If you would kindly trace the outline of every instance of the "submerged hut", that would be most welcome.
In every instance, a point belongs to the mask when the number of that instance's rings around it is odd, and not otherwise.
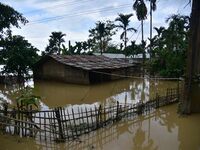
[[[60,81],[69,83],[84,84],[91,84],[98,83],[106,81],[109,81],[121,78],[129,74],[129,70],[134,67],[134,64],[127,63],[118,61],[104,56],[82,55],[47,55],[37,62],[34,67],[33,71],[35,80],[49,80]]]

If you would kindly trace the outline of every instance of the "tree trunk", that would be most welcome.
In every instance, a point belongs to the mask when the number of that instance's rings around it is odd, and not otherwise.
[[[150,52],[149,50],[150,56],[150,60],[152,57],[152,40],[151,42],[152,38],[152,3],[150,0]]]
[[[22,83],[23,82],[23,78],[21,69],[18,69],[17,78],[17,83]]]
[[[186,78],[185,77],[184,91],[182,100],[180,108],[180,112],[183,114],[188,114],[192,112],[200,112],[200,102],[199,98],[200,94],[200,89],[197,82],[196,84],[193,79],[194,79],[195,75],[199,75],[200,73],[200,0],[193,0],[192,9],[190,27],[191,25],[190,31],[190,35],[189,48],[187,54],[188,58],[187,59]]]
[[[127,33],[126,28],[124,32],[125,32],[125,33],[124,46],[125,46],[124,49],[126,49],[127,45]]]
[[[142,41],[143,54],[143,78],[144,76],[144,71],[145,57],[145,51],[144,38],[143,25],[143,20],[141,20],[141,31],[142,35],[142,39],[141,43]]]
[[[100,48],[101,56],[103,53],[103,42],[101,37],[100,39]]]

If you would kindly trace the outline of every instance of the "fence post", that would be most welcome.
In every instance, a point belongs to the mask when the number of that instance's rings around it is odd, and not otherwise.
[[[156,107],[154,108],[159,108],[159,96],[157,92],[156,94]]]
[[[60,141],[64,140],[63,130],[62,125],[61,118],[59,110],[59,108],[56,108],[54,112],[55,112],[55,115],[58,123],[59,131],[59,137],[60,139],[58,140],[62,140]]]
[[[97,120],[97,128],[99,128],[102,122],[101,121],[101,112],[102,106],[100,104],[99,106],[96,122]]]
[[[31,104],[30,106],[30,107],[29,111],[30,109],[29,114],[28,116],[31,123],[32,121],[34,124],[33,120],[33,116],[32,109],[33,111],[32,106]],[[33,125],[30,125],[30,136],[33,137]]]
[[[180,98],[180,94],[179,91],[180,93],[179,86],[179,82],[178,80],[177,92],[177,98],[178,102]]]
[[[139,102],[137,106],[137,114],[140,115],[143,113],[144,105],[144,103],[143,102]]]
[[[5,102],[3,104],[3,114],[5,121],[6,124],[8,119],[7,117],[8,111],[7,113],[8,108],[8,104],[9,103]],[[3,125],[2,130],[3,128],[3,132],[6,132],[6,125]]]
[[[117,100],[117,108],[115,121],[116,119],[116,122],[119,118],[119,102]]]

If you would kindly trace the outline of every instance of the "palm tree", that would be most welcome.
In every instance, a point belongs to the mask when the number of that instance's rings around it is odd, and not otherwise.
[[[152,41],[151,43],[152,39],[152,16],[153,16],[152,12],[156,10],[157,6],[156,5],[156,0],[148,0],[150,3],[150,59],[152,56]]]
[[[144,2],[144,0],[135,0],[134,4],[133,5],[133,10],[137,11],[136,12],[137,17],[140,22],[141,20],[141,28],[142,40],[143,48],[145,48],[144,43],[145,43],[144,40],[144,36],[143,27],[144,21],[147,17],[147,8]],[[144,65],[145,55],[145,50],[143,50],[143,63]]]
[[[101,54],[102,55],[103,51],[104,53],[106,49],[109,41],[113,38],[111,38],[115,33],[115,31],[113,31],[114,27],[114,25],[112,21],[108,20],[105,22],[98,21],[96,24],[96,27],[92,29],[89,30],[89,37],[91,38],[90,41],[91,43],[89,44],[94,44],[94,46],[99,47]]]
[[[51,53],[49,54],[54,53],[61,54],[61,44],[65,42],[64,37],[65,36],[67,35],[65,34],[64,34],[61,32],[52,32],[50,36],[49,43],[49,44],[46,49],[47,53]]]
[[[134,16],[132,15],[134,14],[119,14],[119,17],[116,18],[115,21],[119,21],[120,22],[119,25],[116,25],[117,28],[122,29],[123,29],[123,31],[121,35],[120,36],[120,40],[121,38],[124,42],[124,49],[126,48],[128,39],[127,37],[127,33],[128,31],[132,31],[136,32],[137,30],[134,28],[128,28],[130,21],[130,17]]]
[[[100,21],[97,25],[97,30],[99,37],[100,42],[100,46],[101,56],[104,50],[105,45],[104,47],[104,45],[103,38],[106,33],[106,30],[105,23],[101,22]]]
[[[67,35],[65,34],[64,34],[61,32],[52,32],[52,35],[50,35],[50,38],[54,40],[52,41],[55,41],[56,46],[57,44],[58,50],[58,54],[60,54],[61,50],[61,44],[65,42],[64,38],[63,37]]]

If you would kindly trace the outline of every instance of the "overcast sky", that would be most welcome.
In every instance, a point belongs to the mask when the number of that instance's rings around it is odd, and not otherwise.
[[[130,26],[135,28],[139,30],[138,33],[127,33],[130,40],[135,40],[139,41],[141,37],[140,32],[140,23],[137,19],[135,13],[132,8],[133,0],[0,0],[3,3],[11,6],[17,11],[22,13],[30,22],[24,26],[20,29],[13,28],[13,34],[18,34],[24,36],[31,43],[40,50],[44,50],[48,43],[49,35],[54,31],[61,31],[66,34],[65,40],[67,46],[68,40],[75,41],[83,41],[88,39],[88,29],[95,27],[95,22],[100,21],[104,21],[108,19],[113,20],[117,17],[119,13],[132,13],[135,15],[131,18],[131,22]],[[157,9],[153,16],[153,26],[159,27],[162,26],[166,26],[165,22],[166,18],[173,14],[189,15],[191,11],[191,5],[186,6],[189,0],[157,0]],[[144,29],[145,33],[145,39],[147,39],[149,35],[149,16],[145,23]],[[113,37],[113,43],[117,44],[120,42],[119,37],[121,31],[119,31],[116,36]],[[149,5],[148,1],[146,4]]]

